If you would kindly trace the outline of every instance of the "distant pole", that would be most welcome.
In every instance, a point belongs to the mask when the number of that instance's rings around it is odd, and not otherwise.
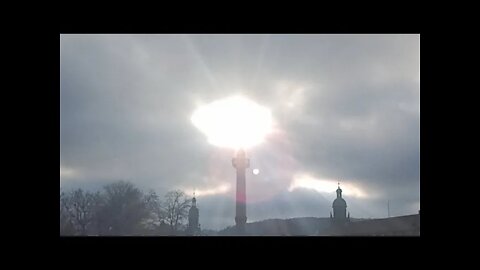
[[[390,213],[389,204],[389,199],[387,202],[387,207],[388,217],[390,217]]]

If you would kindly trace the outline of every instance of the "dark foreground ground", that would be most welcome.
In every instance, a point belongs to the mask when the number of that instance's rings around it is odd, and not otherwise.
[[[248,223],[246,227],[246,235],[255,236],[420,236],[420,214],[411,215],[379,219],[354,219],[352,218],[350,222],[343,225],[334,225],[329,218],[322,218],[310,217],[286,219],[273,219],[256,222]],[[232,226],[218,232],[216,235],[223,236],[237,235],[235,228]]]

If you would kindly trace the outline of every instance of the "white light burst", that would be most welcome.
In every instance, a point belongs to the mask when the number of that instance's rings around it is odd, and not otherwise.
[[[234,96],[207,104],[195,110],[191,118],[192,123],[207,136],[208,142],[216,146],[236,149],[243,148],[249,148],[263,142],[264,137],[271,131],[272,125],[272,119],[271,112],[268,108],[261,106],[250,100],[241,96]]]

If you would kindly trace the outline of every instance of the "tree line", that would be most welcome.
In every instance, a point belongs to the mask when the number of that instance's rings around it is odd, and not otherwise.
[[[106,185],[100,191],[91,192],[78,189],[68,192],[60,191],[60,235],[70,236],[83,235],[185,235],[188,219],[188,211],[191,205],[191,200],[182,190],[175,190],[167,192],[162,199],[155,191],[143,192],[131,183],[124,180]]]

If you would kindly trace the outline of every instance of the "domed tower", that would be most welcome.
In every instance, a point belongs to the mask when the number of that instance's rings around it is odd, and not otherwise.
[[[337,191],[336,189],[337,197],[333,202],[332,206],[333,210],[333,217],[332,219],[334,223],[340,223],[340,224],[344,223],[349,220],[349,216],[347,219],[347,214],[346,210],[347,206],[346,202],[342,197],[342,190],[338,183],[338,188]]]
[[[200,230],[199,217],[199,210],[196,205],[196,203],[195,192],[192,201],[192,205],[190,208],[188,217],[188,221],[187,234],[190,235],[196,235],[198,234]]]

